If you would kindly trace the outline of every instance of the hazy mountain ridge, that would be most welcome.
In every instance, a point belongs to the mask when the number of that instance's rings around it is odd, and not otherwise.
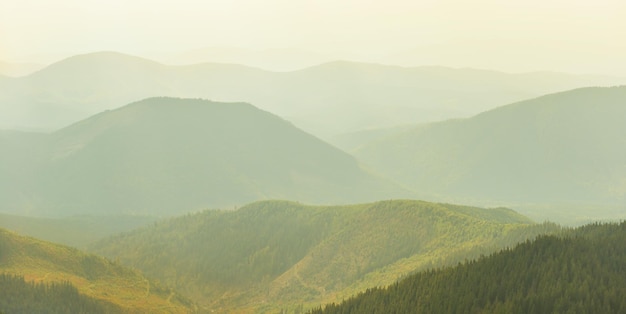
[[[156,313],[187,313],[192,309],[189,302],[172,291],[149,281],[136,271],[124,267],[94,255],[84,253],[75,249],[56,244],[22,236],[0,229],[0,272],[24,277],[25,281],[32,281],[48,283],[59,283],[68,282],[77,288],[80,293],[92,298],[113,304],[123,313],[151,312]]]
[[[256,50],[232,47],[206,47],[178,53],[164,54],[154,57],[159,60],[163,60],[167,64],[179,64],[183,65],[203,63],[207,62],[228,63],[240,64],[248,66],[261,68],[271,71],[291,71],[318,64],[334,59],[329,56],[312,52],[295,49],[272,49]]]
[[[177,218],[102,241],[93,247],[94,251],[142,270],[147,274],[175,286],[212,310],[223,312],[237,310],[251,312],[275,311],[280,307],[289,307],[295,304],[318,304],[323,300],[340,300],[368,287],[390,284],[400,277],[416,270],[457,261],[478,252],[484,253],[553,229],[549,226],[536,226],[523,216],[506,209],[487,209],[414,201],[386,201],[369,204],[342,206],[309,206],[291,202],[265,201],[251,204],[234,211],[209,211]]]
[[[283,119],[244,103],[218,103],[202,100],[162,98],[151,98],[114,110],[104,112],[60,130],[37,138],[38,142],[21,150],[8,146],[15,158],[7,160],[5,172],[7,176],[0,182],[12,188],[16,193],[0,192],[4,212],[48,215],[85,214],[106,215],[123,214],[173,215],[178,213],[217,207],[228,207],[257,200],[274,198],[293,199],[316,203],[342,203],[374,200],[378,198],[407,196],[411,193],[396,185],[363,170],[353,157],[296,128]],[[14,140],[7,133],[7,143],[23,143]],[[19,152],[29,152],[27,157]],[[14,184],[17,179],[23,184]]]
[[[0,122],[2,127],[58,128],[107,109],[113,109],[144,98],[159,96],[212,99],[218,101],[245,101],[286,118],[303,128],[324,137],[340,133],[375,127],[393,126],[404,123],[431,122],[455,117],[471,115],[507,103],[561,90],[584,86],[626,83],[626,79],[592,76],[567,75],[519,74],[512,74],[490,71],[436,67],[419,67],[409,68],[352,62],[338,61],[289,72],[274,72],[231,64],[203,64],[180,66],[169,66],[145,59],[112,52],[101,52],[70,57],[26,77],[0,81],[0,98],[5,115]]]
[[[19,77],[23,76],[28,75],[44,67],[44,65],[33,63],[22,63],[6,62],[0,61],[0,81],[5,77]]]
[[[460,198],[522,202],[548,203],[569,201],[575,203],[619,204],[626,195],[626,186],[624,180],[626,176],[626,126],[623,122],[626,115],[626,87],[607,88],[584,88],[545,96],[501,107],[470,118],[435,123],[379,140],[364,146],[356,152],[356,156],[375,169],[414,189],[444,196],[449,199]]]
[[[626,288],[622,279],[626,274],[623,264],[626,239],[626,223],[585,226],[559,235],[543,236],[534,241],[528,241],[512,249],[503,251],[475,261],[467,262],[459,266],[416,274],[386,288],[375,288],[339,304],[328,305],[310,313],[453,313],[557,313],[570,312],[593,313],[621,313],[626,310],[626,303],[623,298]]]

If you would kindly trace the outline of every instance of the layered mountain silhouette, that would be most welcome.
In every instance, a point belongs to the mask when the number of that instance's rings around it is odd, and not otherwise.
[[[272,72],[231,64],[200,64],[184,66],[168,66],[145,59],[112,52],[102,52],[76,56],[60,61],[26,77],[0,80],[0,128],[56,129],[107,109],[114,109],[145,98],[159,96],[202,98],[228,102],[244,101],[288,119],[307,131],[325,137],[349,131],[408,123],[427,122],[472,115],[499,105],[538,96],[546,93],[586,86],[626,83],[626,79],[547,73],[510,74],[490,71],[436,67],[422,67],[406,68],[394,66],[338,61],[290,72]]]
[[[166,215],[210,208],[239,205],[262,199],[289,199],[317,203],[340,203],[372,200],[410,195],[404,190],[363,170],[353,157],[298,129],[285,120],[245,103],[219,103],[202,100],[163,98],[152,98],[99,114],[50,134],[1,132],[0,143],[9,154],[2,156],[2,168],[0,200],[4,212],[53,215],[76,213],[89,214],[147,214]]]
[[[558,202],[608,204],[623,204],[626,194],[626,109],[626,87],[584,88],[545,96],[501,107],[464,120],[454,120],[427,125],[370,143],[356,152],[356,156],[379,171],[417,190],[453,198],[492,200],[511,202]]]

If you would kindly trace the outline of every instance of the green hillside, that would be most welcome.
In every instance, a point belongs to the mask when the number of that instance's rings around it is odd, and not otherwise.
[[[211,311],[226,312],[234,310],[262,312],[292,307],[300,303],[313,304],[340,300],[372,286],[386,285],[415,270],[456,262],[470,256],[477,256],[556,228],[551,225],[534,225],[526,218],[508,209],[487,209],[413,201],[398,200],[347,206],[310,206],[284,201],[267,201],[254,203],[234,211],[208,211],[173,219],[102,241],[93,247],[93,251],[120,261],[168,284],[188,295]]]
[[[0,128],[14,128],[21,127],[57,129],[107,109],[114,109],[144,98],[162,96],[209,99],[228,102],[248,102],[287,119],[304,129],[324,138],[337,134],[371,128],[395,126],[401,124],[438,121],[455,117],[469,116],[500,105],[558,91],[587,86],[626,84],[624,79],[608,77],[537,73],[511,74],[491,71],[437,67],[417,67],[409,68],[362,63],[338,61],[289,72],[273,72],[231,64],[201,64],[182,66],[168,66],[149,60],[113,52],[99,52],[70,57],[25,77],[0,80]]]
[[[418,273],[386,288],[371,289],[338,305],[332,304],[311,312],[315,314],[352,313],[624,313],[626,309],[626,269],[623,264],[626,257],[626,222],[621,224],[591,225],[579,228],[562,236],[543,236],[534,241],[528,241],[511,250],[506,250],[476,261],[461,264],[456,267]]]
[[[623,204],[626,196],[626,132],[626,87],[607,88],[584,88],[545,96],[501,107],[464,120],[454,120],[433,124],[370,143],[356,152],[358,158],[380,172],[416,190],[452,200],[467,200],[500,201],[508,204],[517,203],[554,203],[567,202],[579,205],[588,204]]]
[[[58,297],[63,298],[68,295],[77,300],[95,308],[102,304],[104,308],[126,313],[187,313],[192,310],[190,302],[179,296],[171,290],[149,281],[136,271],[126,268],[97,256],[84,253],[75,249],[22,236],[0,229],[0,274],[5,274],[3,278],[2,289],[8,289],[12,286],[23,290],[26,295],[15,296],[15,301],[24,300],[31,303],[26,298],[30,292],[41,297],[37,302],[56,298],[55,293],[60,293]],[[28,309],[28,304],[12,304],[0,309],[12,314],[14,308]],[[39,304],[32,301],[31,307]],[[56,304],[50,303],[52,310]],[[38,283],[34,287],[30,282]],[[12,295],[4,293],[3,297]],[[28,282],[22,285],[20,281]],[[76,295],[75,288],[80,295]]]
[[[409,196],[408,192],[361,169],[353,157],[296,128],[283,119],[244,103],[219,103],[202,100],[163,98],[151,98],[111,111],[107,111],[50,134],[34,146],[19,150],[10,147],[12,153],[29,152],[23,157],[16,155],[13,162],[5,164],[7,176],[1,180],[17,192],[9,193],[0,192],[0,210],[20,214],[59,215],[76,214],[113,215],[117,214],[166,215],[218,207],[229,207],[257,200],[278,198],[320,203],[338,203],[370,201],[386,197]],[[11,185],[15,181],[23,183]]]

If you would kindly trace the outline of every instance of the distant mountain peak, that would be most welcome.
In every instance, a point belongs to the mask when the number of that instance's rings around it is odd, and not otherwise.
[[[82,73],[92,71],[105,71],[120,70],[132,68],[142,68],[142,69],[163,67],[163,65],[155,61],[123,53],[111,51],[103,51],[83,54],[72,56],[52,64],[32,74],[35,77],[43,75],[49,76],[60,75],[59,70],[63,73]]]

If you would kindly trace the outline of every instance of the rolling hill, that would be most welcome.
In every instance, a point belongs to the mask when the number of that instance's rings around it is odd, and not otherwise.
[[[68,292],[74,298],[85,300],[89,303],[95,303],[122,313],[187,313],[193,310],[193,304],[178,295],[173,291],[148,280],[136,271],[124,267],[100,257],[82,252],[75,249],[56,244],[22,236],[0,229],[0,273],[9,276],[3,279],[15,278],[29,282],[60,285],[58,290]],[[4,280],[2,287],[10,287],[11,285],[4,286],[12,280]],[[10,304],[11,309],[19,308],[20,304]],[[85,297],[75,296],[74,288]],[[24,309],[34,305],[24,304]],[[64,299],[66,303],[70,299]],[[62,295],[58,297],[68,297]],[[19,298],[25,296],[15,296]]]
[[[445,119],[469,116],[502,104],[563,90],[586,86],[625,84],[626,79],[608,77],[537,73],[514,74],[468,69],[454,69],[442,67],[420,67],[408,68],[342,61],[332,62],[291,72],[272,72],[238,65],[209,63],[181,66],[168,66],[149,60],[113,52],[101,52],[71,57],[53,64],[37,72],[23,78],[7,78],[0,82],[0,128],[56,129],[108,109],[114,109],[141,99],[158,96],[211,99],[216,101],[247,102],[285,118],[315,135],[326,138],[336,134],[370,128],[393,126],[400,124],[439,121]]]
[[[137,268],[186,294],[210,311],[225,312],[275,312],[279,309],[291,309],[305,303],[307,307],[323,302],[339,301],[369,287],[391,284],[399,278],[416,270],[449,264],[531,238],[539,233],[555,231],[557,226],[547,224],[535,225],[526,218],[510,210],[502,208],[488,209],[413,201],[396,200],[356,205],[338,206],[311,206],[285,201],[266,201],[253,203],[234,211],[207,211],[176,218],[101,241],[92,247],[93,252],[117,259],[126,265]]]
[[[620,224],[598,225],[588,225],[559,236],[543,236],[534,241],[528,241],[511,250],[506,250],[482,259],[465,263],[456,267],[419,273],[386,288],[375,288],[339,304],[331,304],[310,312],[314,314],[353,313],[406,313],[623,313],[626,309],[626,303],[623,296],[626,292],[625,278],[626,274],[623,262],[626,257],[626,222]]]
[[[6,150],[10,152],[1,170],[6,174],[0,183],[11,188],[10,192],[0,190],[0,209],[6,213],[51,216],[76,215],[113,215],[122,214],[171,216],[179,213],[218,207],[230,207],[264,199],[290,199],[323,204],[370,201],[385,198],[411,196],[406,190],[364,171],[353,157],[296,128],[284,120],[245,103],[219,103],[195,99],[151,98],[111,111],[107,111],[47,135],[37,136],[31,142],[18,140],[31,133],[5,133]]]
[[[586,88],[553,94],[505,106],[462,120],[454,120],[431,124],[375,141],[357,150],[355,155],[366,164],[413,189],[445,197],[449,200],[481,200],[506,202],[510,204],[521,203],[552,203],[567,202],[581,204],[623,204],[626,196],[626,113],[626,87]]]

